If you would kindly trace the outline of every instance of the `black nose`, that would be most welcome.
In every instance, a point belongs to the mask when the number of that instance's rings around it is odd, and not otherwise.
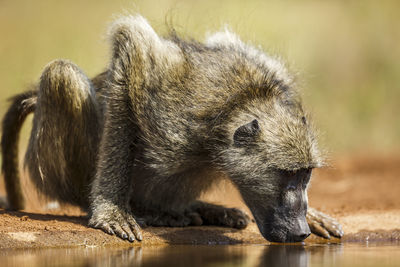
[[[288,236],[287,234],[287,239],[292,242],[300,242],[307,238],[311,233],[310,229],[305,217],[301,217],[297,219],[297,223],[291,230],[293,231],[289,231]]]
[[[268,241],[273,242],[280,242],[278,243],[286,242],[290,243],[295,242],[300,242],[304,240],[311,234],[310,230],[308,230],[308,231],[296,233],[290,233],[292,234],[287,233],[286,235],[282,235],[274,233],[262,233],[263,235]]]
[[[280,223],[270,223],[263,225],[261,225],[260,230],[262,234],[268,241],[273,242],[300,242],[307,238],[311,233],[309,226],[306,220],[305,216],[300,218],[291,219],[291,225],[284,224]]]
[[[288,242],[300,242],[306,239],[311,233],[309,229],[308,230],[297,233],[287,236]]]
[[[312,232],[307,232],[309,233],[305,233],[301,235],[299,235],[300,242],[301,241],[307,238],[311,233]]]

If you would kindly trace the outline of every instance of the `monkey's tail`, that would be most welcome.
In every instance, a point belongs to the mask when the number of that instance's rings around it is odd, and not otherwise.
[[[20,131],[24,121],[29,113],[33,112],[35,108],[37,99],[37,91],[32,90],[17,95],[9,99],[12,103],[4,117],[2,123],[1,149],[2,157],[2,172],[4,175],[6,189],[9,209],[16,210],[24,209],[24,199],[20,182],[18,153],[18,144],[20,133]]]

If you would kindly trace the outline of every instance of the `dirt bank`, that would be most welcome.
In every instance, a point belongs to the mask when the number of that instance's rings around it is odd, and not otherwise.
[[[364,154],[331,162],[332,167],[315,171],[309,193],[310,205],[334,216],[342,223],[345,233],[342,242],[364,241],[393,241],[400,242],[400,155],[380,156],[373,156]],[[22,212],[10,212],[0,209],[0,248],[56,247],[79,246],[127,246],[131,244],[97,230],[87,228],[84,214],[74,207],[65,207],[53,209],[45,209],[45,203],[31,190],[31,186],[25,181],[25,189],[28,201],[27,209]],[[244,243],[266,243],[258,231],[256,226],[253,222],[246,230],[240,230],[215,227],[161,228],[144,228],[144,241],[135,245],[186,244],[221,244]],[[223,183],[202,198],[207,200],[241,208],[247,210],[236,191],[229,183]],[[324,242],[324,240],[311,235],[306,242]],[[330,242],[338,242],[337,239]],[[4,192],[2,187],[0,192]]]

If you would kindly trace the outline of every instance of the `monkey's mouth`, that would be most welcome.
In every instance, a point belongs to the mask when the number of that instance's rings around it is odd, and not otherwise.
[[[271,242],[286,243],[300,242],[307,238],[310,234],[310,233],[300,235],[291,233],[286,230],[281,228],[275,227],[275,229],[267,229],[263,231],[260,230],[260,231],[264,238]]]
[[[294,220],[282,219],[277,222],[273,220],[264,220],[260,221],[256,219],[257,224],[260,231],[264,238],[271,242],[285,243],[300,242],[307,238],[311,233],[307,223],[304,224],[305,219],[301,220],[298,219]],[[290,221],[294,221],[298,223],[289,223]]]

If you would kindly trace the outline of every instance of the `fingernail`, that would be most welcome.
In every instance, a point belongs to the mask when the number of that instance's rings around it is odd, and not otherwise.
[[[328,233],[326,236],[326,239],[331,239],[331,237]]]
[[[135,238],[132,236],[130,236],[129,239],[130,242],[134,242]]]
[[[127,234],[123,233],[122,236],[123,239],[127,239],[128,238]]]
[[[137,236],[136,236],[139,241],[143,240],[142,239],[142,237],[141,233],[138,233]]]

